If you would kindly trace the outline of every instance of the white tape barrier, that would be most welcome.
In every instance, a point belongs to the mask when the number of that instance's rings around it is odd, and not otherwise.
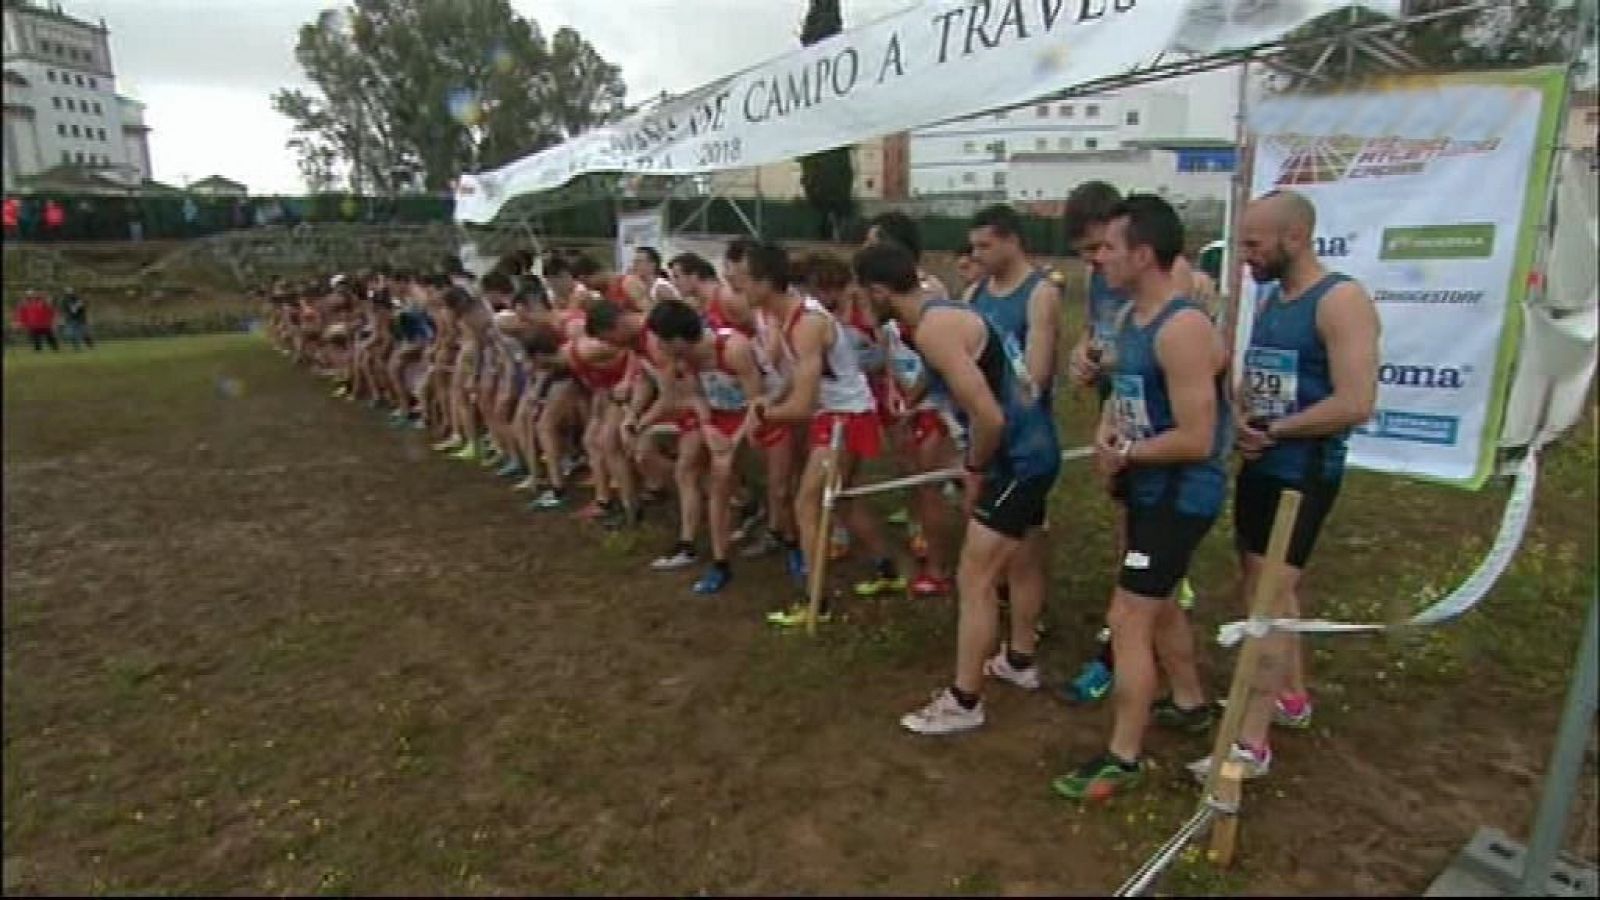
[[[930,483],[959,480],[964,476],[964,470],[960,468],[951,468],[917,474],[887,481],[841,489],[833,495],[839,498],[861,496],[903,489]],[[1062,461],[1070,461],[1086,458],[1093,455],[1093,447],[1086,446],[1070,449],[1062,453]]]
[[[1272,630],[1306,634],[1375,633],[1398,627],[1430,626],[1454,619],[1472,608],[1487,594],[1509,565],[1524,536],[1531,515],[1538,473],[1537,448],[1532,448],[1517,467],[1514,486],[1491,549],[1475,571],[1449,595],[1399,625],[1368,623],[1352,623],[1313,619],[1253,619],[1234,621],[1220,627],[1217,639],[1220,645],[1230,647],[1239,643],[1245,636],[1262,637]]]

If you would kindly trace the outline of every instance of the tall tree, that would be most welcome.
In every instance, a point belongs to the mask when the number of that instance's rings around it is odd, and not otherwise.
[[[819,237],[836,240],[842,225],[855,211],[853,162],[849,145],[802,157],[802,187],[808,203],[819,213]],[[802,46],[810,46],[842,31],[842,18],[838,0],[810,0],[800,36]]]
[[[273,96],[273,107],[294,122],[295,136],[290,142],[310,183],[344,176],[352,186],[387,192],[415,172],[426,190],[446,190],[459,171],[493,168],[622,115],[625,90],[618,68],[604,60],[577,32],[563,28],[548,42],[536,23],[517,14],[506,0],[353,0],[352,6],[324,12],[302,27],[295,54],[316,93],[285,89]]]
[[[1525,0],[1437,18],[1377,32],[1375,44],[1380,53],[1394,47],[1411,56],[1426,69],[1437,71],[1513,68],[1569,61],[1577,23],[1575,4],[1553,0]],[[1341,79],[1348,74],[1355,79],[1393,73],[1383,62],[1357,49],[1348,53],[1342,48],[1335,50],[1324,65],[1323,75]],[[1372,13],[1339,11],[1308,23],[1294,37],[1333,38],[1354,24],[1373,24],[1381,20]],[[1323,56],[1326,43],[1317,43],[1291,49],[1283,60],[1303,72],[1313,67]],[[1411,0],[1405,6],[1410,13],[1430,13],[1462,5],[1461,0]],[[1270,81],[1274,88],[1285,90],[1307,86],[1309,79],[1279,70]]]

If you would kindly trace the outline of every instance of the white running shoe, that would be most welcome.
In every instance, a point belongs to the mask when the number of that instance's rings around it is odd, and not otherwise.
[[[1242,764],[1242,780],[1253,780],[1269,774],[1272,758],[1270,747],[1266,749],[1263,755],[1258,757],[1251,749],[1240,743],[1235,743],[1230,750],[1230,759]],[[1188,764],[1187,768],[1197,781],[1203,785],[1209,776],[1212,757],[1208,756]]]
[[[983,725],[985,719],[983,705],[981,700],[970,709],[963,708],[946,687],[935,692],[930,702],[921,709],[904,715],[901,720],[901,725],[911,732],[927,735],[953,734],[973,730]]]
[[[691,550],[676,548],[667,554],[652,561],[649,567],[655,571],[673,571],[694,565],[697,560],[697,555]]]
[[[984,662],[984,671],[986,675],[1009,683],[1024,690],[1032,691],[1040,688],[1041,684],[1037,665],[1022,669],[1017,669],[1008,662],[1006,645],[1002,644],[1000,651],[993,657]]]
[[[523,492],[532,491],[536,489],[538,485],[537,476],[530,475],[513,486],[511,490],[517,492]]]

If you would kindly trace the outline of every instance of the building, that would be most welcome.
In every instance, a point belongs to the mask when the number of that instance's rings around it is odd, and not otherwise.
[[[1594,89],[1573,91],[1571,104],[1568,114],[1566,141],[1567,148],[1593,163],[1596,159],[1597,135],[1600,131],[1600,102]]]
[[[909,194],[909,136],[903,132],[851,146],[851,153],[854,172],[854,194],[858,200],[904,200]],[[710,176],[710,189],[723,196],[737,198],[761,197],[778,201],[804,198],[799,160],[787,160],[763,166],[714,172]]]
[[[1177,155],[1157,154],[1150,148],[1234,145],[1237,75],[1213,72],[1110,92],[1024,106],[914,131],[910,139],[911,194],[916,197],[986,191],[1003,192],[1012,199],[1062,199],[1074,184],[1100,176],[1091,173],[1113,166],[1112,171],[1157,178],[1176,173]],[[1149,190],[1154,185],[1132,184]],[[1026,186],[1013,183],[1024,178]]]
[[[93,25],[66,14],[59,5],[46,6],[24,0],[3,0],[4,117],[4,190],[26,190],[30,179],[62,165],[96,170],[101,176],[135,189],[151,179],[152,170],[143,104],[117,94],[107,30],[103,22]]]
[[[190,184],[187,188],[189,192],[200,196],[221,197],[243,197],[248,196],[248,189],[246,185],[231,180],[218,175],[213,175]]]
[[[1075,185],[1091,180],[1106,181],[1123,193],[1142,192],[1159,194],[1180,208],[1192,201],[1227,197],[1238,154],[1233,146],[1155,146],[1128,142],[1116,149],[1081,153],[1018,153],[1010,159],[1007,183],[1007,200],[1016,205],[1042,205],[1049,207],[1060,202]]]

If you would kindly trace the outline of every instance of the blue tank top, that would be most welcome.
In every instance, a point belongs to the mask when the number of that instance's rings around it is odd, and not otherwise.
[[[1284,303],[1281,285],[1274,285],[1258,308],[1246,361],[1246,407],[1252,420],[1260,424],[1290,415],[1323,401],[1333,393],[1331,369],[1326,347],[1317,330],[1317,315],[1321,300],[1333,288],[1351,279],[1337,272],[1329,273],[1295,299]],[[1283,480],[1298,482],[1311,477],[1336,482],[1342,478],[1346,458],[1348,432],[1319,438],[1282,440],[1245,468]]]
[[[1015,373],[1021,362],[1020,351],[1014,356],[993,321],[967,304],[941,299],[928,302],[923,309],[955,308],[977,313],[986,325],[986,339],[976,363],[1004,415],[1004,424],[1000,444],[985,475],[997,481],[1054,477],[1060,469],[1061,455],[1058,433],[1050,407],[1031,399]],[[937,394],[953,409],[964,428],[969,426],[967,415],[952,398],[942,376],[930,366],[926,370],[930,395]]]
[[[1004,295],[996,295],[990,292],[991,278],[986,276],[978,284],[971,299],[971,307],[980,313],[998,333],[1004,344],[1006,355],[1014,360],[1024,359],[1029,330],[1028,319],[1029,298],[1045,274],[1035,267],[1015,289]],[[1046,410],[1053,409],[1051,398],[1052,391],[1047,387],[1041,399]],[[1018,365],[1016,372],[1026,372],[1025,366]]]
[[[1140,327],[1131,314],[1124,317],[1117,335],[1113,379],[1116,424],[1123,437],[1132,440],[1149,439],[1176,427],[1164,374],[1156,352],[1157,335],[1168,320],[1186,308],[1205,311],[1187,299],[1175,298],[1147,325]],[[1233,430],[1220,378],[1214,379],[1217,413],[1211,454],[1205,461],[1178,465],[1130,467],[1126,476],[1128,504],[1144,509],[1171,502],[1185,516],[1216,517],[1222,509],[1227,476],[1225,463]]]

